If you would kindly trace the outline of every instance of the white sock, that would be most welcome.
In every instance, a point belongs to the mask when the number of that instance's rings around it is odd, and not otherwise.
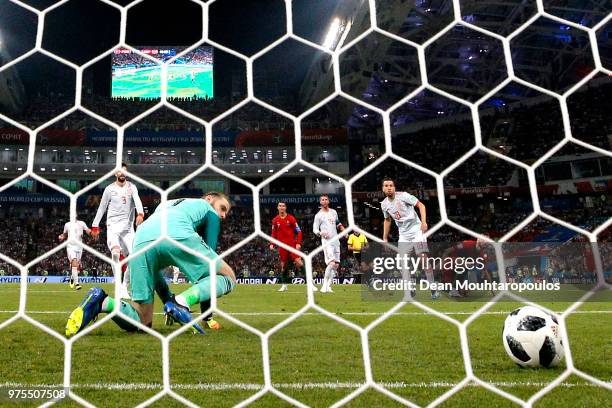
[[[107,296],[103,301],[101,307],[101,309],[102,311],[110,309],[109,308],[109,302],[112,298],[111,296]]]
[[[433,270],[430,269],[425,271],[426,276],[429,283],[431,284],[435,283],[434,275]],[[436,290],[431,290],[432,294],[436,292]]]
[[[330,265],[328,265],[325,270],[323,282],[322,289],[325,288],[325,289],[329,288],[331,281],[331,280],[333,277],[333,267]]]
[[[120,256],[120,252],[111,251],[111,257],[113,261],[112,266],[113,272],[115,277],[121,279],[121,269],[117,264],[119,261]]]
[[[330,275],[328,279],[327,288],[329,290],[331,290],[331,286],[336,275],[336,269],[332,267]]]
[[[176,303],[189,309],[190,308],[186,299],[183,295],[176,295],[175,297]]]
[[[401,272],[402,279],[406,285],[410,282],[412,282],[412,276],[409,269],[407,268],[402,268],[400,272]],[[413,298],[412,297],[411,291],[408,286],[406,286],[404,290],[404,296],[402,300],[407,301]]]
[[[434,276],[433,270],[430,269],[425,271],[426,276],[429,283],[435,283]]]
[[[74,285],[78,284],[78,267],[72,267],[71,270],[73,283]]]
[[[123,284],[125,288],[129,288],[130,280],[130,270],[128,266],[125,271],[124,273],[123,271]]]

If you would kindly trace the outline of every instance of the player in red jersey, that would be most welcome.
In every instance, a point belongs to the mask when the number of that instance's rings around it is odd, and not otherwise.
[[[482,258],[485,263],[485,268],[479,271],[479,280],[483,280],[491,282],[493,281],[492,277],[486,266],[486,262],[488,261],[488,256],[485,250],[486,243],[488,242],[479,238],[477,239],[472,239],[464,240],[456,245],[455,247],[451,248],[445,256],[460,257],[467,259],[469,258],[473,259]],[[456,281],[464,281],[469,279],[468,275],[471,270],[467,270],[460,273],[455,271],[455,277]],[[467,290],[458,290],[460,291],[451,293],[451,296],[455,296],[464,297],[468,295]]]
[[[297,222],[296,218],[292,215],[287,213],[287,208],[286,203],[281,201],[277,206],[278,214],[272,221],[272,229],[271,236],[283,243],[298,250],[301,250],[302,236],[302,232]],[[286,263],[290,257],[297,271],[301,271],[304,266],[302,259],[299,255],[293,253],[279,246],[278,251],[281,264],[281,281],[282,285],[278,292],[286,291],[289,280],[289,267]],[[270,243],[270,249],[274,251],[275,245]]]

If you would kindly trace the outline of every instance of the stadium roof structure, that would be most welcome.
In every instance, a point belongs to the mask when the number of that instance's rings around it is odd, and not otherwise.
[[[537,85],[556,91],[571,85],[589,73],[593,67],[587,32],[543,18],[539,18],[525,31],[512,39],[511,52],[517,75]],[[482,86],[505,74],[504,56],[501,42],[480,32],[461,27],[458,34],[442,37],[428,47],[427,58],[436,57],[436,68],[428,67],[430,79],[438,75],[448,91],[457,90],[463,98],[474,100],[488,91]],[[451,23],[453,14],[452,0],[420,0],[408,3],[398,0],[378,0],[377,5],[377,24],[382,30],[415,43],[421,44]],[[343,83],[356,83],[367,79],[370,83],[360,99],[375,105],[377,100],[385,100],[387,96],[396,92],[393,86],[402,82],[402,78],[392,74],[404,72],[407,64],[414,64],[414,59],[398,51],[393,42],[372,42],[369,49],[362,49],[360,54],[367,55],[367,60],[356,61],[356,69],[341,74]],[[507,37],[536,13],[536,2],[531,0],[514,1],[502,0],[462,0],[461,6],[463,21]],[[609,1],[578,0],[574,1],[545,1],[545,8],[549,13],[588,27],[593,26],[609,13]],[[369,19],[359,18],[360,8],[353,8],[354,16],[342,15],[342,1],[339,6],[339,15],[342,21],[352,21],[350,32],[358,35],[369,28]],[[301,91],[305,98],[317,93],[314,89]],[[393,81],[384,81],[385,75],[393,75]],[[467,54],[471,55],[470,64],[464,64]],[[320,67],[312,67],[311,71],[319,72]]]

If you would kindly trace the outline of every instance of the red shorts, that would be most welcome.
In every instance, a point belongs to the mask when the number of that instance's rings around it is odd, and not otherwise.
[[[295,261],[295,260],[300,258],[300,256],[291,252],[283,248],[279,247],[278,250],[280,259],[282,263],[286,263],[289,257],[293,260]]]

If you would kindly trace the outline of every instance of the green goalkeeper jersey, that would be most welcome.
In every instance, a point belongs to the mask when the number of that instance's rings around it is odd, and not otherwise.
[[[207,244],[213,251],[216,247],[220,230],[221,220],[214,208],[205,200],[201,198],[183,198],[181,199],[171,200],[159,205],[151,216],[138,227],[135,235],[134,246],[155,240],[159,238],[161,234],[162,214],[162,209],[166,209],[167,219],[167,236],[177,240],[181,240],[189,238],[199,233]]]

